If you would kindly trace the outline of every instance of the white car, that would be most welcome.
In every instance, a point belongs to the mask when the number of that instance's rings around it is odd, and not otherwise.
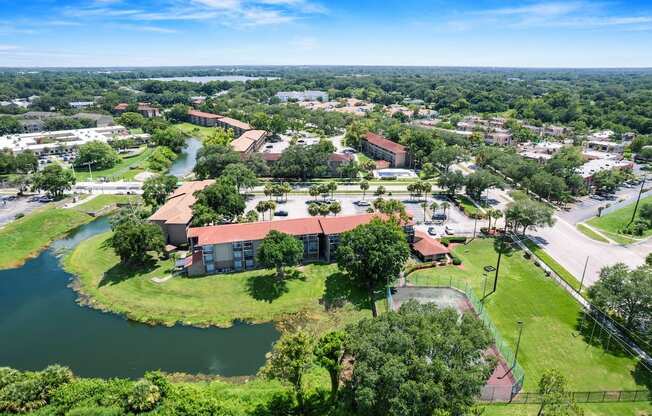
[[[444,230],[445,234],[450,235],[451,235],[455,234],[455,230],[451,227],[449,226],[445,226]]]

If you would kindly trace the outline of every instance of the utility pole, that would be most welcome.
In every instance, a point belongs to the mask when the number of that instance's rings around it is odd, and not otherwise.
[[[587,256],[584,267],[580,284],[578,291],[578,293],[581,293],[582,287],[586,272],[589,259],[589,256]]]
[[[634,209],[632,216],[629,223],[627,224],[629,225],[634,221],[637,211],[641,197],[643,190],[647,178],[648,177],[644,176],[639,191]]]

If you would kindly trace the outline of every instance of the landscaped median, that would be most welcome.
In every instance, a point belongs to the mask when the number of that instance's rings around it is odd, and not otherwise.
[[[271,270],[256,270],[242,273],[222,274],[191,278],[177,276],[162,283],[156,283],[152,278],[170,276],[172,260],[158,261],[139,269],[121,266],[118,258],[106,243],[112,233],[105,233],[82,242],[64,259],[64,269],[78,277],[75,286],[83,303],[96,308],[121,314],[133,320],[153,324],[173,325],[177,323],[203,327],[210,326],[228,327],[238,320],[256,323],[283,320],[291,315],[299,314],[312,325],[328,327],[341,325],[371,314],[364,301],[364,294],[357,295],[351,290],[349,279],[340,273],[335,265],[314,264],[301,267],[288,279],[279,283]]]
[[[87,202],[70,209],[61,208],[50,205],[29,214],[8,224],[0,229],[0,269],[12,268],[17,267],[24,263],[27,259],[36,255],[53,241],[65,235],[76,228],[93,220],[92,216],[86,212],[97,212],[106,206],[125,201],[129,197],[116,195],[101,195]]]
[[[631,221],[634,212],[635,202],[624,207],[598,217],[594,217],[587,222],[591,226],[597,229],[610,239],[620,244],[629,244],[634,243],[648,237],[652,236],[652,227],[646,229],[641,236],[634,236],[622,233]],[[641,199],[635,221],[640,219],[641,206],[652,203],[652,196]]]

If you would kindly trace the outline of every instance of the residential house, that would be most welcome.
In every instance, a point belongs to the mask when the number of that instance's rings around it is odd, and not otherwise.
[[[119,115],[127,111],[129,106],[129,104],[127,103],[118,103],[113,109],[115,113]]]
[[[187,182],[177,188],[167,200],[153,215],[149,217],[149,221],[160,226],[164,234],[166,244],[181,245],[185,245],[188,241],[188,237],[187,232],[192,219],[192,207],[196,201],[195,193],[204,189],[208,186],[214,183],[214,180],[204,180],[200,181]]]
[[[143,117],[148,118],[159,117],[160,115],[160,110],[157,108],[150,105],[149,103],[139,102],[137,106],[137,112],[143,116]]]
[[[449,249],[438,241],[432,238],[425,232],[416,229],[412,248],[413,252],[418,256],[420,260],[426,262],[443,261],[447,261],[450,253]]]
[[[390,166],[394,168],[401,168],[409,164],[409,154],[406,147],[374,133],[368,132],[361,142],[363,152],[372,158],[377,159],[384,160],[390,163]]]

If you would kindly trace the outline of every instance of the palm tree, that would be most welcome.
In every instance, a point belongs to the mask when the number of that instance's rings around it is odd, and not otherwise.
[[[369,188],[369,183],[365,180],[364,180],[360,182],[360,188],[363,192],[363,198],[362,198],[364,201],[366,192]]]
[[[323,216],[327,216],[331,211],[330,210],[330,204],[322,204],[318,206],[319,214]]]
[[[450,203],[445,201],[446,202],[442,202],[441,207],[443,209],[443,213],[445,216],[447,211],[450,207]]]
[[[334,193],[337,189],[338,187],[336,182],[334,181],[330,181],[329,183],[328,181],[327,187],[330,192],[331,196],[331,199],[334,199]]]
[[[309,195],[313,197],[316,201],[318,195],[320,195],[321,191],[320,187],[317,185],[311,185],[309,189]]]
[[[340,203],[336,201],[329,204],[329,211],[335,216],[339,213],[341,212],[342,208]]]
[[[319,213],[319,205],[318,205],[315,203],[310,203],[308,206],[308,211],[309,215],[313,216],[317,216]]]
[[[423,191],[425,200],[427,202],[429,194],[431,193],[432,189],[432,185],[431,183],[427,181],[423,181],[422,183],[421,181],[421,190]]]
[[[277,205],[274,201],[268,201],[268,205],[267,207],[270,213],[270,222],[273,218],[275,209],[276,209]]]
[[[430,204],[430,208],[433,214],[434,215],[439,207],[439,204],[435,201],[434,201]]]
[[[264,195],[268,197],[269,197],[270,200],[273,193],[273,184],[269,183],[266,183],[264,189]]]
[[[497,226],[497,221],[503,217],[503,215],[502,211],[498,209],[494,209],[490,214],[495,220],[494,228],[498,227]]]
[[[260,200],[256,205],[255,210],[262,215],[263,222],[264,220],[264,211],[265,213],[268,209],[268,206],[267,201]]]
[[[423,209],[424,222],[428,221],[427,220],[427,210],[428,204],[427,202],[423,202],[420,204]]]
[[[285,200],[287,203],[289,193],[293,190],[292,186],[289,183],[285,182],[281,184],[281,187],[282,191],[285,195]]]

